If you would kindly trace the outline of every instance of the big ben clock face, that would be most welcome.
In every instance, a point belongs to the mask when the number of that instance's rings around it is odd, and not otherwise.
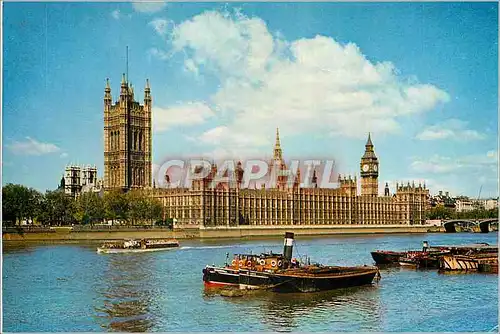
[[[369,170],[369,165],[368,164],[364,164],[363,167],[363,171],[366,172]]]
[[[376,172],[378,169],[377,165],[374,165],[373,168],[374,171]]]

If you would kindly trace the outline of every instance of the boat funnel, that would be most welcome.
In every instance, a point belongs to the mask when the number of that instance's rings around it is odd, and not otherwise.
[[[290,232],[286,232],[285,234],[284,245],[284,249],[283,253],[284,257],[287,262],[290,262],[292,258],[293,245],[294,237],[294,233]]]
[[[423,241],[423,250],[424,252],[427,251],[428,247],[429,249],[429,245],[428,241]]]

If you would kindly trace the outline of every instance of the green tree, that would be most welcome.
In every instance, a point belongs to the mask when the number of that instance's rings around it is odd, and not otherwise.
[[[4,222],[14,224],[20,224],[23,219],[28,219],[33,221],[35,217],[43,197],[43,195],[33,188],[28,188],[22,185],[16,184],[8,184],[2,188],[2,218]]]
[[[160,201],[150,196],[147,191],[143,190],[133,190],[129,192],[128,191],[127,195],[129,206],[129,212],[128,216],[133,224],[152,224],[156,221],[161,219],[163,211],[162,205]]]
[[[113,191],[106,192],[103,197],[105,213],[105,217],[114,221],[115,219],[122,220],[128,220],[129,203],[128,198],[122,191],[118,190],[111,190]]]
[[[42,222],[49,225],[67,225],[72,223],[76,220],[74,218],[75,200],[69,196],[61,189],[52,191],[47,191],[40,203],[37,213],[37,219]]]
[[[75,207],[74,216],[77,221],[83,224],[93,224],[103,220],[105,216],[105,209],[103,200],[97,193],[93,192],[86,192],[79,195],[75,202]]]
[[[433,207],[427,212],[427,219],[433,220],[438,219],[449,219],[454,218],[454,210],[440,205]]]
[[[163,209],[162,204],[158,199],[154,198],[150,198],[148,199],[147,218],[151,221],[151,225],[152,224],[157,221],[162,219],[163,213]]]

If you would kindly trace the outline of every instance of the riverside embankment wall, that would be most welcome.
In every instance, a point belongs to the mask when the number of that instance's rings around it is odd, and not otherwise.
[[[66,241],[89,240],[117,240],[131,238],[135,239],[146,238],[174,238],[179,239],[202,238],[231,238],[252,237],[281,236],[287,231],[293,232],[298,235],[323,235],[346,234],[380,234],[441,232],[440,228],[429,226],[377,226],[352,225],[348,226],[279,226],[215,227],[210,227],[199,229],[170,230],[166,229],[142,230],[122,231],[118,230],[108,231],[95,230],[91,231],[74,231],[70,229],[56,229],[52,232],[29,232],[21,233],[15,232],[2,234],[3,241]]]

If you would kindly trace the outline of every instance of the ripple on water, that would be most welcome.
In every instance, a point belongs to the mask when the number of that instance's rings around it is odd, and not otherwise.
[[[281,238],[271,239],[248,240],[183,241],[181,249],[164,252],[101,255],[96,253],[94,245],[33,245],[4,250],[3,267],[3,315],[5,331],[39,332],[44,331],[116,331],[121,332],[170,331],[285,331],[482,331],[491,330],[498,322],[498,277],[494,275],[472,274],[440,274],[435,271],[419,271],[393,267],[381,268],[382,280],[372,286],[309,294],[292,294],[260,293],[239,298],[220,297],[203,288],[201,271],[206,264],[223,264],[227,253],[281,251]],[[312,260],[332,264],[356,265],[373,263],[369,251],[377,249],[401,250],[421,247],[422,240],[428,240],[432,244],[462,244],[478,242],[497,243],[497,235],[449,234],[415,235],[336,236],[319,238],[297,238],[294,256],[309,255]]]

